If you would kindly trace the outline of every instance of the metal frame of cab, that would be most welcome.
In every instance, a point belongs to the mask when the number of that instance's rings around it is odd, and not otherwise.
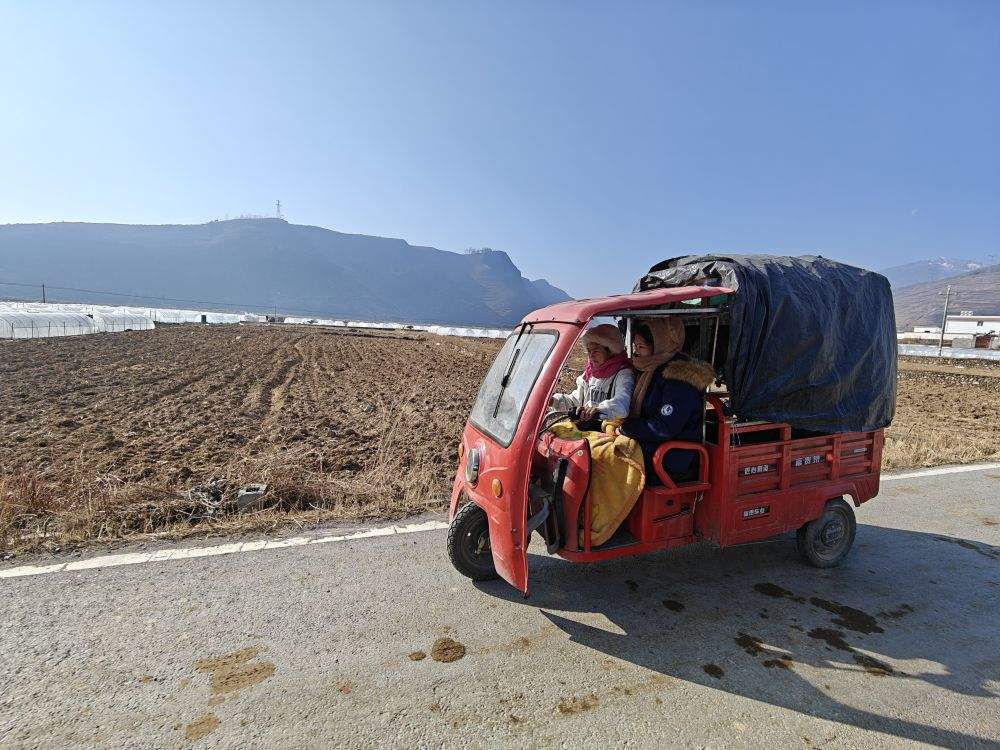
[[[884,431],[828,434],[793,438],[790,425],[767,422],[739,424],[726,415],[725,394],[706,395],[706,443],[671,441],[660,446],[653,462],[660,468],[664,453],[678,448],[699,453],[699,476],[694,481],[677,484],[658,467],[661,486],[647,486],[622,526],[634,539],[626,544],[591,545],[589,477],[590,457],[588,442],[563,440],[539,431],[562,368],[589,322],[595,317],[660,310],[671,304],[733,293],[728,288],[691,286],[559,303],[526,315],[520,325],[557,333],[556,343],[537,377],[510,444],[505,448],[468,422],[463,431],[460,454],[475,448],[480,461],[477,482],[469,484],[461,460],[454,480],[449,519],[453,519],[463,499],[478,504],[487,514],[493,558],[498,574],[527,596],[527,547],[531,533],[537,529],[545,539],[549,552],[578,563],[656,551],[707,539],[725,547],[762,539],[797,528],[821,515],[828,499],[848,495],[857,506],[878,494]]]

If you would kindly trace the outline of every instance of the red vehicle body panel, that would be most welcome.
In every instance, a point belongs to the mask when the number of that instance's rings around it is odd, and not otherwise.
[[[563,365],[591,318],[614,312],[638,311],[677,302],[731,293],[729,289],[714,287],[679,287],[603,298],[559,303],[528,314],[521,323],[532,324],[535,331],[554,331],[559,337],[529,396],[510,446],[503,448],[468,422],[461,437],[464,450],[477,449],[481,454],[478,482],[470,486],[460,465],[454,482],[449,518],[453,518],[463,500],[474,502],[486,511],[489,521],[491,549],[498,574],[527,596],[527,524],[529,513],[529,484],[533,477],[550,476],[555,462],[565,459],[567,467],[562,489],[561,510],[566,535],[556,554],[573,561],[592,561],[642,553],[687,544],[704,537],[724,547],[756,540],[797,528],[822,514],[827,500],[848,494],[858,506],[878,493],[883,431],[832,434],[793,439],[790,425],[771,423],[735,424],[724,415],[722,395],[708,395],[705,416],[714,433],[702,444],[665,443],[658,453],[677,447],[697,450],[701,455],[698,480],[677,485],[661,473],[662,486],[646,487],[625,523],[636,542],[621,546],[592,549],[590,542],[589,448],[586,441],[566,441],[538,432]],[[499,498],[493,493],[494,478],[503,486]],[[575,530],[582,525],[582,544]]]

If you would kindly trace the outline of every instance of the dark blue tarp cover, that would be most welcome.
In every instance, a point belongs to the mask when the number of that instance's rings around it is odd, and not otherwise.
[[[799,429],[821,432],[866,431],[888,426],[894,417],[897,367],[897,346],[893,303],[889,281],[883,275],[816,256],[728,255],[711,254],[673,258],[655,265],[636,283],[636,290],[703,284],[736,289],[730,304],[730,332],[724,373],[734,412],[740,419],[785,422]]]

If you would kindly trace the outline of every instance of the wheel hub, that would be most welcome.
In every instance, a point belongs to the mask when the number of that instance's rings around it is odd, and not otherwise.
[[[844,537],[845,530],[844,525],[838,518],[827,522],[823,527],[819,535],[820,541],[827,547],[833,547],[840,543]]]
[[[483,533],[479,538],[474,548],[474,552],[476,556],[481,556],[486,552],[490,551],[490,541],[488,533]]]

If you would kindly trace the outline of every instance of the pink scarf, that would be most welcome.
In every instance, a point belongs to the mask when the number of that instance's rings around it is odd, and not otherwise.
[[[606,378],[611,376],[623,369],[631,368],[632,364],[625,351],[613,355],[600,366],[594,366],[589,358],[583,374],[585,380],[589,380],[591,377],[602,378]]]

